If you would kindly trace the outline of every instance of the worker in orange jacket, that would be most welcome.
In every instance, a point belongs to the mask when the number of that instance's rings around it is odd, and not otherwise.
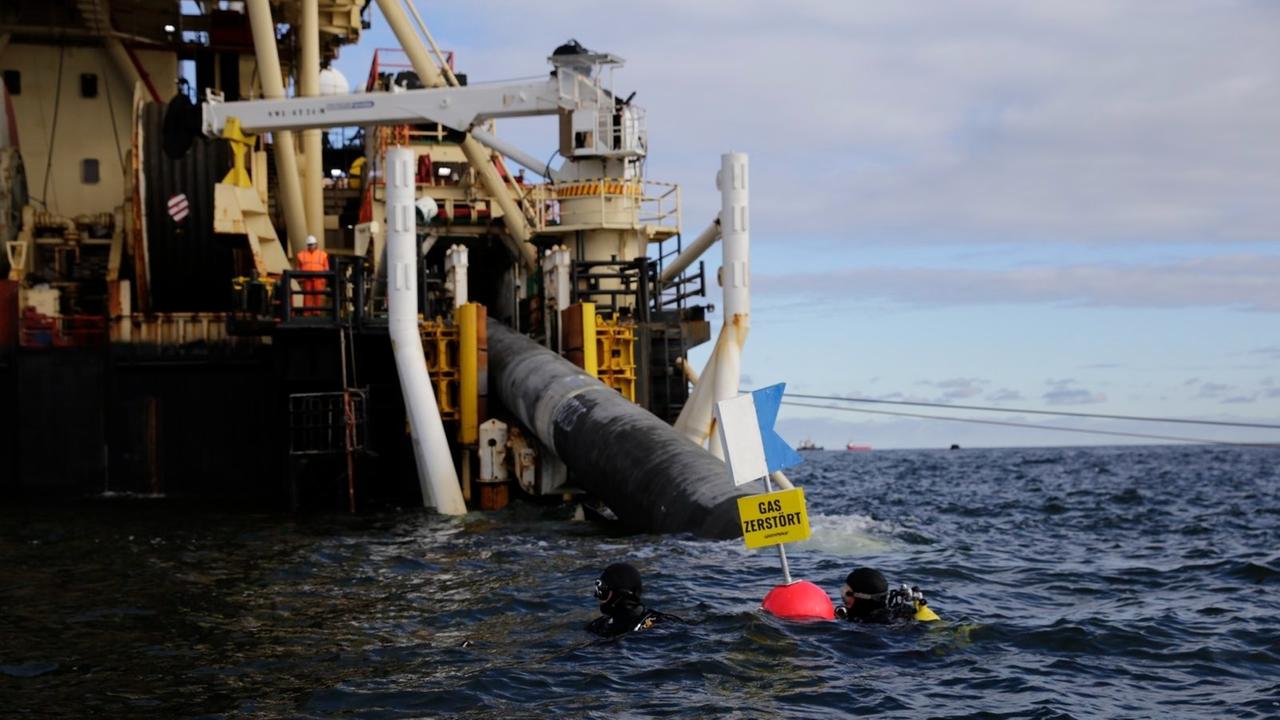
[[[330,267],[328,254],[318,247],[318,242],[315,236],[309,235],[306,241],[306,249],[298,253],[296,257],[298,270],[309,272],[329,271]],[[305,308],[314,308],[327,307],[327,303],[323,293],[326,285],[326,280],[319,278],[307,278],[299,280],[303,292],[303,304]],[[320,310],[306,310],[303,315],[320,315]]]

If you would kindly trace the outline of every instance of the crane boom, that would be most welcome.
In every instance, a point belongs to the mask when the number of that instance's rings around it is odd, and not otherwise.
[[[508,84],[435,88],[351,95],[222,102],[212,96],[203,106],[203,132],[211,137],[220,135],[228,117],[237,117],[243,131],[255,133],[365,125],[386,125],[434,122],[465,133],[475,124],[489,119],[554,114],[562,110],[571,112],[580,109],[574,98],[560,92],[560,83],[553,78],[545,81]]]
[[[648,153],[643,111],[615,97],[612,91],[599,84],[600,66],[620,64],[621,60],[609,54],[582,54],[549,57],[555,69],[547,79],[516,81],[339,96],[305,97],[226,102],[212,92],[202,108],[202,131],[213,138],[221,135],[229,117],[237,118],[243,131],[251,133],[374,125],[399,125],[432,122],[462,132],[471,132],[477,124],[492,119],[559,114],[561,126],[561,155],[576,158],[617,158],[642,157]],[[539,166],[536,160],[523,157],[517,160],[527,165]]]

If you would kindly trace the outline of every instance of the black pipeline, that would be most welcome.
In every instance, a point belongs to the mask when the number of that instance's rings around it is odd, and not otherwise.
[[[653,532],[689,532],[706,538],[723,539],[741,536],[736,499],[752,493],[747,487],[734,487],[724,464],[671,427],[558,355],[492,319],[487,326],[491,393],[564,462],[573,475],[574,483],[605,502],[624,524],[638,530]]]

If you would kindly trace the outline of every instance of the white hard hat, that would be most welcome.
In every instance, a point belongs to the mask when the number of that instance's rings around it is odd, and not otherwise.
[[[308,235],[306,242],[307,245],[314,245],[318,244],[317,238],[313,235]]]

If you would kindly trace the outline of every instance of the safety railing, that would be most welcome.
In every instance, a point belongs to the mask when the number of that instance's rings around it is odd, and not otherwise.
[[[647,152],[647,133],[644,109],[619,100],[612,91],[612,70],[605,76],[602,72],[590,77],[581,74],[583,68],[577,68],[575,72],[562,72],[557,74],[559,94],[563,101],[575,107],[591,106],[596,108],[595,123],[591,130],[575,133],[573,154],[610,157],[629,157],[644,156]]]
[[[282,322],[287,325],[299,325],[308,324],[325,325],[338,324],[342,319],[342,305],[340,301],[340,275],[332,271],[285,271],[280,286]]]
[[[575,218],[590,218],[589,227],[614,228],[638,228],[642,226],[656,226],[672,234],[679,233],[682,221],[680,188],[678,184],[648,180],[600,178],[570,182],[530,185],[527,196],[532,207],[534,228],[542,232],[575,229],[588,224],[580,220],[571,226],[563,222],[563,202],[575,201]],[[619,221],[617,206],[611,204],[620,201],[634,202],[635,212],[625,221]]]
[[[648,321],[653,293],[653,273],[649,270],[650,262],[647,258],[642,257],[629,261],[575,261],[571,267],[570,278],[572,290],[571,303],[590,302],[595,304],[597,313],[608,318],[629,315],[640,321]]]
[[[380,87],[378,83],[381,73],[391,71],[414,71],[413,66],[404,50],[399,48],[377,48],[374,52],[366,82],[365,91],[370,92],[377,90],[387,91],[389,88]],[[454,70],[454,51],[443,51],[450,70]]]
[[[315,272],[287,271],[277,279],[237,278],[232,283],[232,310],[226,317],[226,327],[229,334],[238,336],[269,335],[277,329],[333,327],[381,331],[388,326],[388,296],[385,278],[375,278],[363,257],[330,256],[332,270]],[[451,312],[452,306],[443,289],[443,275],[422,267],[418,279],[418,306],[424,316],[431,317]]]

